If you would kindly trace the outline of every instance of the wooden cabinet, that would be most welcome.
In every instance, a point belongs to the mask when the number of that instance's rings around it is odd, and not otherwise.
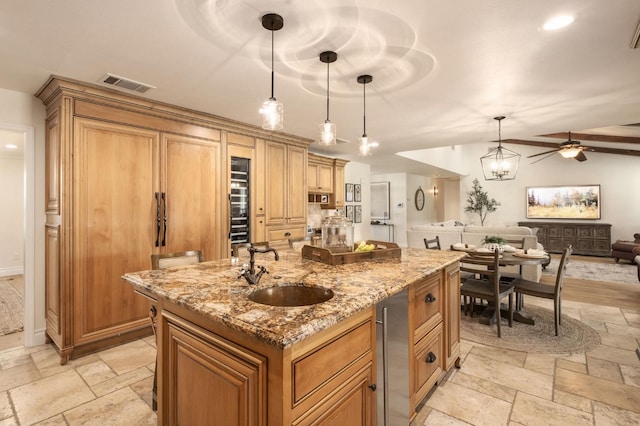
[[[369,426],[375,424],[375,393],[372,388],[375,381],[375,317],[373,309],[367,309],[314,336],[288,348],[278,348],[206,319],[184,308],[161,299],[158,304],[160,312],[158,350],[158,424],[275,425],[356,425]]]
[[[410,412],[414,413],[417,407],[437,382],[443,378],[445,373],[454,366],[459,367],[460,347],[460,318],[459,263],[453,264],[409,286],[408,294],[409,302],[408,314],[409,334],[409,376],[411,380],[409,386]]]
[[[309,193],[332,193],[334,188],[333,181],[334,168],[333,165],[333,159],[308,153],[308,160],[307,185]]]
[[[344,207],[345,203],[345,166],[349,161],[321,156],[309,153],[308,158],[308,203],[321,204],[321,208],[326,209],[332,209]]]
[[[45,259],[45,299],[46,333],[59,349],[62,364],[73,357],[152,333],[148,316],[149,302],[133,293],[133,289],[122,281],[121,276],[127,272],[150,269],[150,254],[201,249],[207,261],[228,256],[227,209],[225,183],[226,134],[232,146],[245,146],[247,141],[255,142],[256,174],[264,173],[266,150],[256,142],[268,134],[282,150],[284,169],[271,168],[268,176],[282,185],[269,195],[275,197],[273,214],[282,216],[287,226],[297,225],[301,231],[306,223],[306,150],[309,140],[266,132],[259,128],[125,94],[121,92],[59,78],[51,78],[37,94],[46,106],[45,160],[46,230]],[[264,178],[261,186],[257,184],[255,207],[266,217]],[[278,182],[279,173],[287,178]]]
[[[282,231],[285,238],[289,238],[288,233],[292,236],[301,233],[299,237],[306,233],[307,206],[307,188],[306,183],[307,161],[307,148],[270,141],[266,141],[265,150],[265,181],[266,211],[265,218],[267,241],[270,233]]]
[[[537,230],[536,234],[538,241],[544,246],[545,250],[554,253],[561,253],[567,245],[571,244],[573,248],[573,254],[582,255],[604,256],[606,257],[610,256],[611,250],[611,225],[604,223],[580,223],[558,222],[518,222],[518,226],[526,226]]]

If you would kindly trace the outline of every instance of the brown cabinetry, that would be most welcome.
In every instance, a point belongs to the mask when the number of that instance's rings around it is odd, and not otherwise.
[[[133,293],[133,289],[120,278],[127,272],[150,269],[150,254],[200,249],[207,261],[227,256],[228,238],[225,166],[226,134],[234,145],[243,146],[268,134],[283,148],[286,181],[282,181],[281,214],[302,230],[306,221],[306,140],[285,135],[280,137],[248,125],[244,126],[244,133],[236,133],[242,124],[124,94],[120,92],[59,78],[51,78],[38,94],[46,107],[45,161],[46,187],[45,301],[46,333],[59,349],[62,363],[75,356],[151,333],[148,315],[149,302]],[[264,179],[256,188],[255,209],[260,208],[264,219],[265,187]],[[256,174],[265,173],[264,143],[261,152],[256,142]],[[282,170],[272,169],[268,174],[274,180]]]
[[[305,235],[306,231],[307,211],[307,188],[306,184],[307,162],[307,148],[266,140],[265,149],[265,159],[264,166],[265,174],[264,187],[266,202],[265,223],[267,240],[293,238],[291,237]]]
[[[444,376],[445,372],[454,366],[459,366],[460,348],[460,304],[459,281],[459,266],[457,262],[409,286],[408,294],[409,300],[409,343],[410,413],[415,413],[416,408],[438,381]]]
[[[334,158],[325,157],[309,153],[308,158],[308,203],[321,204],[321,208],[326,209],[332,209],[344,207],[345,203],[345,191],[344,187],[345,181],[344,177],[345,173],[344,169],[348,161]]]
[[[186,309],[160,300],[159,349],[159,401],[158,424],[275,425],[374,425],[375,395],[373,390],[375,357],[375,321],[373,309],[365,310],[314,336],[288,348],[277,348],[194,314]]]
[[[604,256],[610,256],[611,250],[611,225],[603,223],[580,223],[558,222],[518,222],[519,225],[537,229],[536,235],[539,242],[544,246],[545,250],[554,253],[561,253],[565,247],[572,244],[573,250],[573,254],[583,255]]]

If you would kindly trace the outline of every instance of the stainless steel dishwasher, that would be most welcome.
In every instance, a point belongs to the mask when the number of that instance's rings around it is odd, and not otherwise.
[[[377,304],[376,308],[377,322],[377,391],[377,426],[404,426],[409,425],[410,414],[409,409],[409,351],[408,318],[408,291],[405,287],[403,291]]]

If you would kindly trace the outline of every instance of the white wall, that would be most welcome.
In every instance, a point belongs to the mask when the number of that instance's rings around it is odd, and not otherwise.
[[[2,194],[3,206],[0,210],[0,244],[0,276],[19,275],[23,274],[24,262],[24,162],[23,156],[5,157],[0,156],[0,194]],[[0,139],[0,145],[6,142]]]
[[[390,197],[391,211],[389,223],[394,225],[395,242],[402,247],[406,247],[407,243],[406,232],[409,227],[418,224],[430,223],[436,221],[437,214],[437,210],[432,190],[435,180],[429,177],[420,175],[400,173],[394,173],[392,174],[377,174],[371,176],[371,182],[390,182]],[[420,186],[425,194],[425,206],[422,211],[418,211],[415,205],[415,193]]]
[[[44,145],[45,109],[40,100],[31,94],[13,91],[0,88],[0,127],[24,132],[26,141],[25,151],[26,189],[26,215],[24,252],[25,274],[25,345],[29,346],[44,343],[45,339],[44,262],[44,226],[45,222],[44,189],[45,152]]]
[[[488,215],[485,226],[498,225],[513,225],[519,221],[534,220],[526,218],[526,187],[531,186],[543,186],[585,184],[601,184],[601,219],[592,222],[611,224],[612,242],[620,239],[633,240],[633,234],[640,231],[640,199],[638,187],[637,171],[640,166],[640,158],[620,155],[585,152],[588,160],[584,162],[563,158],[557,154],[534,164],[529,164],[535,159],[527,159],[526,156],[544,151],[540,148],[517,145],[507,146],[522,155],[516,180],[499,182],[484,180],[479,161],[470,161],[470,175],[461,179],[460,200],[460,212],[462,221],[479,223],[478,215],[470,216],[463,211],[466,205],[466,194],[471,188],[473,179],[478,178],[483,188],[489,195],[501,203],[497,211]],[[470,158],[478,158],[486,152],[487,144],[465,145],[466,155]]]

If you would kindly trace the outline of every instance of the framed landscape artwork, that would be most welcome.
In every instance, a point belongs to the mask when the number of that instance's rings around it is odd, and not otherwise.
[[[601,198],[600,185],[574,185],[570,186],[558,186],[526,187],[527,195],[527,212],[526,217],[530,219],[600,219],[601,215]]]

